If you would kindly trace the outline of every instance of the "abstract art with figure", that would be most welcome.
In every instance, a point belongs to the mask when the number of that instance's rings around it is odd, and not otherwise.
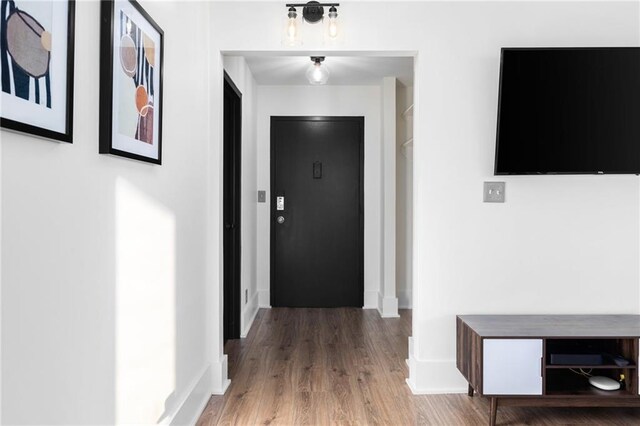
[[[120,133],[145,143],[153,144],[154,94],[155,44],[152,39],[139,28],[122,10],[119,18],[120,40],[119,59],[122,71],[119,75],[119,105],[118,112]]]
[[[0,5],[0,49],[1,83],[2,91],[13,96],[50,108],[52,103],[50,66],[52,50],[52,4],[48,2],[33,2],[25,1],[17,2],[13,0],[1,0]]]

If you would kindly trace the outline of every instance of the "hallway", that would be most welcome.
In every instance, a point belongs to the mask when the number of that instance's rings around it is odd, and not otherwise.
[[[225,395],[212,397],[198,422],[198,426],[229,425],[322,425],[326,424],[395,425],[487,425],[488,402],[480,397],[468,398],[466,394],[413,396],[405,383],[407,375],[407,338],[411,332],[411,310],[401,310],[399,319],[382,319],[377,311],[352,308],[326,309],[278,309],[260,309],[247,339],[228,341],[225,352],[229,355],[229,376],[232,382]],[[619,425],[640,424],[640,409],[612,409],[592,408],[572,409],[501,407],[498,413],[498,425],[535,424],[540,425],[579,424],[602,425]]]

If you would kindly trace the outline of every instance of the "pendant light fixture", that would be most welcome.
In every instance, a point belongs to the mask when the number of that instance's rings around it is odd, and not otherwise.
[[[286,46],[298,46],[302,44],[301,34],[301,23],[313,24],[324,23],[320,27],[324,28],[324,34],[323,39],[325,43],[330,43],[334,44],[340,40],[342,35],[342,29],[338,18],[337,7],[339,7],[339,3],[320,3],[316,1],[310,1],[306,3],[295,3],[285,4],[288,9],[287,14],[287,18],[285,22],[282,43]],[[300,19],[296,8],[302,8],[302,18]],[[330,7],[326,19],[325,18],[325,7]]]
[[[324,56],[312,56],[311,59],[312,63],[306,72],[306,76],[311,85],[323,85],[327,83],[329,78],[330,72],[326,65],[321,65],[325,58]]]

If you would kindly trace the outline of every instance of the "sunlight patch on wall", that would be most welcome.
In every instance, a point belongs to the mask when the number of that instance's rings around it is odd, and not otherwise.
[[[165,411],[165,403],[174,391],[176,383],[175,342],[175,300],[176,228],[174,214],[164,206],[123,179],[118,177],[115,190],[116,204],[116,257],[116,378],[115,382],[116,424],[127,423],[146,424],[158,422]]]

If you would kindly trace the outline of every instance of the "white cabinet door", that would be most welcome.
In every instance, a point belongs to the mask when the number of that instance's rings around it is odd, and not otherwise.
[[[542,395],[542,339],[483,339],[483,395]]]

